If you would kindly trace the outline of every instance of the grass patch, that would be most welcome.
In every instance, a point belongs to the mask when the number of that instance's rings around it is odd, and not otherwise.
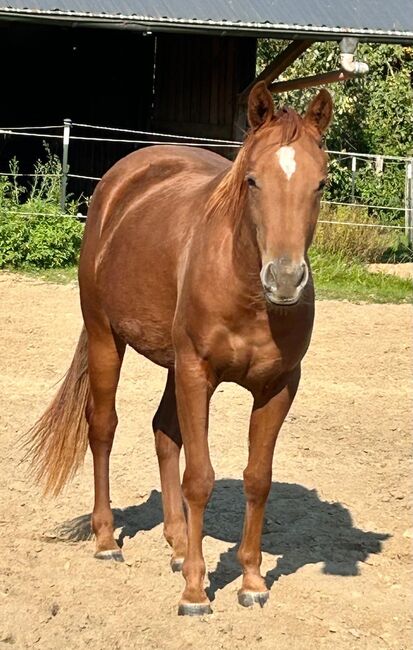
[[[383,273],[370,273],[361,262],[348,260],[338,254],[322,252],[315,248],[310,251],[310,256],[316,290],[316,299],[329,299],[346,300],[354,302],[389,303],[400,303],[413,302],[413,283],[409,280],[403,279]]]
[[[4,272],[27,276],[36,279],[55,284],[67,284],[71,282],[77,281],[77,266],[72,266],[63,268],[39,269],[32,267],[24,269],[4,268]]]
[[[318,300],[328,299],[345,300],[353,302],[386,303],[404,303],[413,302],[413,282],[382,273],[370,273],[362,263],[349,261],[336,254],[321,253],[315,248],[310,251],[310,256],[316,290],[316,296]],[[60,269],[27,269],[17,271],[13,269],[4,269],[8,272],[23,274],[27,276],[40,279],[46,282],[61,284],[66,284],[77,280],[77,266]]]

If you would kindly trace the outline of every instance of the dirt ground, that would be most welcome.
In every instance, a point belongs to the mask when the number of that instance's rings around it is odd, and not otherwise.
[[[381,263],[369,264],[368,267],[369,271],[376,273],[384,273],[397,276],[404,279],[413,279],[413,263],[408,262],[406,263],[395,264],[385,263]]]
[[[221,385],[213,400],[210,441],[217,482],[206,518],[204,547],[214,614],[197,619],[177,616],[177,606],[183,586],[182,575],[169,572],[169,550],[162,534],[159,479],[150,423],[163,389],[164,372],[132,352],[127,355],[119,391],[119,425],[112,457],[112,500],[126,562],[118,565],[93,559],[93,541],[87,539],[92,496],[91,458],[88,452],[84,470],[57,500],[42,499],[39,488],[28,481],[16,441],[45,408],[71,359],[81,325],[76,285],[59,286],[1,273],[0,278],[1,383],[0,492],[0,647],[80,650],[175,649],[274,649],[363,648],[400,650],[410,648],[410,545],[413,532],[410,509],[411,349],[411,307],[407,305],[359,305],[342,302],[319,302],[314,338],[305,362],[301,389],[278,442],[274,464],[274,482],[267,509],[263,539],[263,571],[272,587],[270,600],[264,608],[244,609],[236,603],[240,577],[235,555],[242,524],[243,503],[241,477],[246,462],[249,395],[237,386]]]

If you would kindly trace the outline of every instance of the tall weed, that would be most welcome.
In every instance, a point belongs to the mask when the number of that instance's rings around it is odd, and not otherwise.
[[[367,209],[363,208],[350,208],[343,206],[334,206],[324,205],[321,210],[314,245],[318,252],[339,255],[346,259],[364,262],[376,262],[382,260],[389,250],[395,250],[403,243],[404,237],[403,232],[384,228],[372,227],[377,225],[377,220],[369,216]],[[349,223],[366,224],[361,226],[345,225]],[[322,223],[324,221],[336,223]]]

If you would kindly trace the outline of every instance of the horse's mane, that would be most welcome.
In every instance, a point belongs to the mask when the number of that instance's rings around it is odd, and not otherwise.
[[[271,120],[257,129],[251,129],[247,134],[243,144],[233,164],[223,177],[211,195],[207,205],[207,214],[209,218],[219,214],[231,214],[235,217],[241,213],[247,193],[247,186],[245,179],[250,151],[260,137],[270,129],[274,131],[274,139],[270,144],[281,146],[287,145],[299,138],[304,126],[303,120],[292,108],[286,107],[278,110]]]

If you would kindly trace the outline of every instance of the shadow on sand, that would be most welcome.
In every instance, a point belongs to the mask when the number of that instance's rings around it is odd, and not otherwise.
[[[320,500],[315,490],[310,490],[300,485],[274,482],[268,499],[262,538],[262,551],[278,557],[274,568],[267,573],[266,578],[269,589],[280,576],[293,573],[306,564],[324,562],[323,572],[327,574],[346,576],[358,576],[358,563],[366,560],[369,554],[382,552],[382,541],[390,538],[389,534],[364,531],[354,527],[349,510],[339,503],[331,503]],[[204,534],[235,545],[221,554],[216,570],[209,573],[210,586],[207,590],[210,600],[214,599],[215,593],[237,578],[241,573],[236,554],[241,536],[245,504],[242,481],[233,479],[222,479],[217,481],[205,515]],[[153,490],[145,503],[120,510],[114,510],[116,528],[120,528],[119,545],[127,537],[132,538],[140,531],[152,529],[163,521],[161,498],[159,491]],[[65,522],[55,530],[51,538],[74,541],[85,540],[91,538],[90,513]]]

